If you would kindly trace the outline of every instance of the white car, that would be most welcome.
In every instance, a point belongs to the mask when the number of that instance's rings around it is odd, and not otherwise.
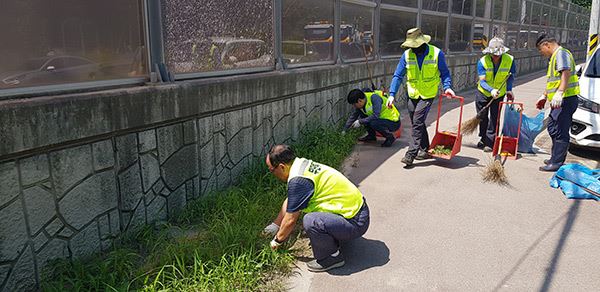
[[[573,116],[573,120],[570,131],[570,142],[575,145],[589,147],[596,147],[600,148],[600,52],[597,48],[591,57],[582,68],[578,66],[577,72],[580,76],[579,83],[580,87],[579,102],[578,108]]]

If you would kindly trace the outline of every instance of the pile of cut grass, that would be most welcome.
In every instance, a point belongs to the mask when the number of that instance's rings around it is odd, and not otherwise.
[[[276,180],[268,171],[264,163],[264,158],[259,158],[245,174],[240,184],[190,202],[177,218],[168,223],[155,226],[146,226],[124,236],[108,253],[89,258],[70,261],[62,260],[52,263],[43,275],[42,291],[158,291],[163,290],[186,291],[236,291],[283,290],[282,281],[291,270],[294,257],[287,249],[272,251],[268,246],[269,238],[260,237],[261,230],[276,215],[285,197],[285,184]],[[302,133],[302,141],[293,146],[298,157],[305,157],[338,168],[351,151],[358,133],[354,132],[344,135],[333,127],[310,127]]]

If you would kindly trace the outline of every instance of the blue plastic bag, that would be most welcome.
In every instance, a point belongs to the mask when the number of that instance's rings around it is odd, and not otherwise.
[[[536,137],[542,132],[543,128],[544,112],[542,111],[534,117],[529,117],[523,114],[520,134],[518,144],[518,152],[525,153],[534,153],[533,145]],[[518,128],[520,113],[515,106],[510,105],[505,107],[504,114],[504,120],[503,135],[512,137],[516,137]]]
[[[592,199],[600,202],[600,197],[593,195],[592,193],[600,194],[600,169],[592,170],[580,164],[565,164],[557,171],[550,181],[550,186],[554,188],[560,188],[568,199]]]

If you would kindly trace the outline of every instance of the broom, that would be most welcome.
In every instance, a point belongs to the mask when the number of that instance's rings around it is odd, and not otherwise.
[[[497,98],[492,98],[477,114],[475,117],[468,120],[462,123],[461,127],[461,131],[463,134],[470,135],[474,133],[478,126],[481,121],[482,116],[483,116],[486,111],[496,99]],[[502,88],[512,74],[513,73],[509,73],[508,75],[500,86],[500,88]]]
[[[493,160],[488,163],[482,174],[484,182],[490,182],[497,183],[501,185],[508,185],[508,179],[505,173],[503,163],[501,160],[502,155],[503,137],[502,131],[504,126],[504,120],[502,126],[499,132],[500,138],[499,144],[498,151]]]

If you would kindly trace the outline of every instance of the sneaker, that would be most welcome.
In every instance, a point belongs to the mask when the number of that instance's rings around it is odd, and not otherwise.
[[[368,135],[358,138],[358,141],[363,142],[377,141],[376,140],[376,136]]]
[[[543,166],[539,167],[539,169],[540,171],[553,172],[557,171],[562,165],[563,164],[551,164],[553,163]]]
[[[414,158],[409,156],[404,156],[406,157],[402,158],[401,162],[405,164],[407,166],[411,166],[413,163]]]
[[[542,162],[546,165],[550,164],[550,159],[546,159]]]
[[[307,267],[309,271],[314,272],[322,272],[341,267],[345,265],[345,262],[343,257],[340,253],[339,255],[334,257],[332,256],[328,256],[327,258],[320,260],[313,260],[307,263]]]
[[[477,146],[476,147],[480,149],[483,149],[485,146],[484,142],[481,140],[477,143]]]
[[[484,152],[492,152],[493,150],[491,147],[487,146],[486,145],[483,149]]]
[[[383,147],[391,147],[394,142],[395,142],[396,138],[392,136],[387,138],[386,138],[384,142],[380,145]]]
[[[415,156],[415,160],[423,160],[432,158],[432,157],[427,151],[420,149],[416,157]]]

